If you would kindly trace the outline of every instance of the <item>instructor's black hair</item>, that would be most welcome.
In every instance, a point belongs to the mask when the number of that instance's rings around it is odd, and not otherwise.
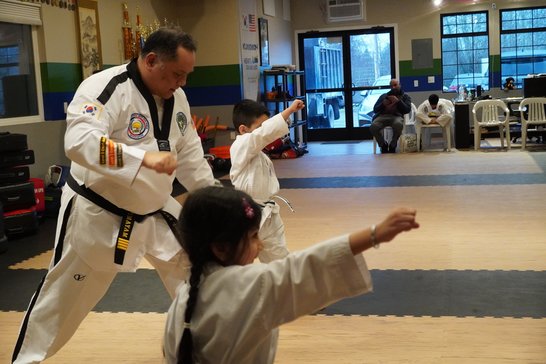
[[[142,49],[140,57],[145,58],[148,53],[155,52],[161,60],[168,61],[176,60],[177,56],[177,51],[179,47],[183,48],[190,51],[195,52],[197,49],[196,43],[190,34],[187,33],[178,27],[171,26],[159,28],[148,36]]]

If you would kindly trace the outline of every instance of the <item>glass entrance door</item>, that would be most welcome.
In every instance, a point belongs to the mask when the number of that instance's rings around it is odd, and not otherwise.
[[[394,28],[372,29],[329,32],[316,32],[299,34],[298,42],[300,59],[300,69],[305,70],[308,135],[308,140],[345,140],[370,138],[369,127],[373,113],[373,105],[381,93],[386,92],[391,77],[395,77],[394,56]]]

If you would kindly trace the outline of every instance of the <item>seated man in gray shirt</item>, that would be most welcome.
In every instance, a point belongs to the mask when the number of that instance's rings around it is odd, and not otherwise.
[[[374,107],[375,116],[370,127],[370,131],[380,147],[382,153],[395,153],[398,140],[402,132],[404,124],[404,120],[403,115],[411,112],[411,100],[410,96],[404,93],[397,79],[391,79],[390,84],[391,90],[379,97]],[[392,127],[393,131],[392,139],[389,144],[384,139],[382,131],[387,126]]]

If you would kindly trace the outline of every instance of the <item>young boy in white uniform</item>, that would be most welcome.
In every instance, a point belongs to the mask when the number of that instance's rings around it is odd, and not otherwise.
[[[246,192],[263,207],[260,231],[260,237],[264,244],[264,249],[259,253],[260,262],[267,262],[285,257],[289,253],[285,243],[284,225],[280,216],[278,204],[271,199],[278,193],[280,188],[273,164],[269,157],[262,151],[267,145],[289,133],[290,116],[304,107],[303,101],[297,99],[287,108],[280,113],[271,118],[269,111],[264,105],[252,100],[243,100],[234,106],[233,115],[234,126],[239,133],[230,149],[230,155],[232,166],[230,172],[230,177],[235,188]]]
[[[189,191],[214,184],[212,172],[204,158],[200,140],[192,123],[188,101],[181,88],[195,65],[195,44],[189,35],[176,28],[163,28],[149,35],[139,58],[125,65],[110,68],[93,75],[82,82],[68,108],[65,141],[66,154],[71,160],[71,175],[63,190],[61,207],[57,226],[55,251],[49,270],[32,299],[23,322],[12,358],[13,363],[38,363],[54,354],[68,341],[84,318],[102,297],[119,271],[135,271],[143,256],[155,267],[170,295],[174,298],[176,287],[188,277],[189,263],[178,242],[173,229],[182,206],[170,195],[175,176]]]
[[[419,106],[416,113],[416,118],[420,121],[425,124],[438,124],[444,128],[450,127],[452,119],[451,112],[444,104],[439,101],[439,97],[435,94],[431,94],[428,99],[423,102]]]

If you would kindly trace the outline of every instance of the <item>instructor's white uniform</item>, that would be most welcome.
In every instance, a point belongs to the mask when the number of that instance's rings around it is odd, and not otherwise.
[[[170,194],[175,176],[187,190],[192,190],[214,184],[212,172],[203,155],[202,147],[191,118],[189,105],[183,91],[178,89],[172,98],[164,101],[152,95],[143,84],[135,60],[128,64],[111,68],[91,76],[80,85],[68,109],[64,151],[71,160],[71,175],[77,184],[108,201],[115,207],[133,213],[127,220],[83,196],[67,185],[63,188],[62,200],[57,227],[55,253],[46,276],[33,297],[24,320],[14,354],[14,363],[37,363],[57,352],[68,340],[88,313],[104,295],[118,271],[135,271],[142,257],[146,257],[157,270],[170,295],[174,297],[176,288],[183,279],[189,263],[166,220],[158,210],[168,211],[171,223],[178,218],[181,206]],[[178,163],[175,175],[160,174],[141,165],[145,151],[169,150],[176,155]]]
[[[372,288],[371,277],[362,254],[353,255],[348,240],[348,234],[291,254],[286,258],[266,264],[237,265],[225,267],[213,264],[206,267],[200,284],[194,311],[190,324],[193,340],[193,351],[196,363],[203,364],[270,364],[274,362],[278,339],[278,326],[314,312],[341,299],[369,292]],[[175,364],[179,345],[184,327],[184,318],[190,285],[185,283],[180,286],[179,291],[169,310],[164,339],[164,351],[167,364]]]
[[[267,262],[285,257],[289,253],[286,247],[284,225],[280,216],[278,204],[271,199],[279,192],[280,186],[271,159],[262,151],[266,146],[289,132],[288,123],[283,117],[280,113],[263,122],[261,126],[251,132],[243,134],[237,136],[230,149],[230,155],[232,166],[230,172],[230,178],[234,187],[247,193],[259,204],[263,207],[259,235],[264,245],[258,256],[261,262]]]

